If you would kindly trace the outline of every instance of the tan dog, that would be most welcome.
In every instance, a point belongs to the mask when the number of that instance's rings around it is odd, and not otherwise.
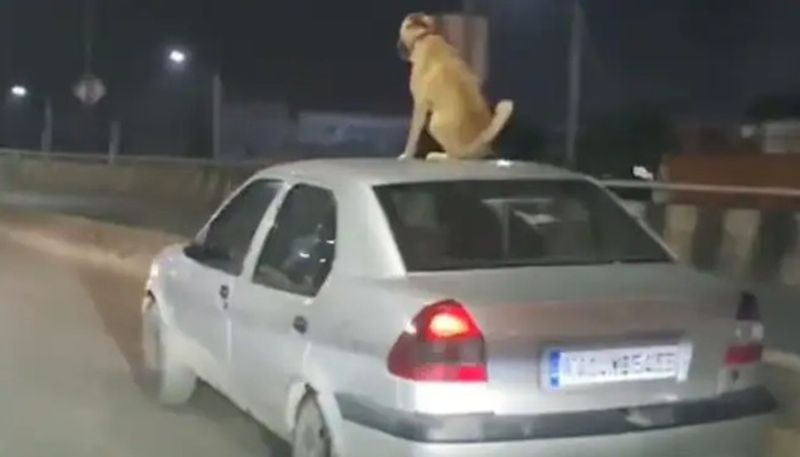
[[[401,25],[398,46],[402,56],[411,62],[410,88],[414,102],[414,108],[407,143],[401,158],[416,157],[418,141],[428,120],[428,132],[445,150],[440,153],[428,154],[428,160],[455,159],[466,160],[484,158],[492,153],[491,144],[509,120],[513,111],[513,102],[503,101],[498,104],[493,115],[481,90],[480,82],[454,48],[436,31],[435,18],[422,13],[413,13],[406,17]]]

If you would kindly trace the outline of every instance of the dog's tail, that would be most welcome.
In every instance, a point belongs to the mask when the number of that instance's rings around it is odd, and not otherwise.
[[[466,156],[472,156],[479,152],[490,149],[491,145],[508,123],[514,111],[514,105],[512,101],[508,100],[502,100],[496,105],[493,118],[485,130],[470,144],[466,150]]]

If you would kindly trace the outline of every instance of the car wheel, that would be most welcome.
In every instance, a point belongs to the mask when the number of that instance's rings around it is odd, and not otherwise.
[[[313,395],[309,395],[302,402],[298,412],[297,421],[294,429],[292,443],[292,457],[333,457],[332,442],[328,427],[317,402]]]
[[[180,361],[166,336],[164,323],[159,307],[149,294],[145,299],[142,309],[141,344],[142,354],[140,380],[146,393],[165,405],[179,405],[188,401],[195,389],[196,377],[192,370]]]

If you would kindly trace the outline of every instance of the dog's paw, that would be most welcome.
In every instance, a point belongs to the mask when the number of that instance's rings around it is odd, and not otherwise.
[[[428,161],[435,162],[441,162],[449,160],[447,153],[441,152],[430,152],[426,157],[427,162]]]

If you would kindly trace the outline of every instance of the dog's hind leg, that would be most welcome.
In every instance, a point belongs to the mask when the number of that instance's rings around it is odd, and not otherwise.
[[[480,158],[481,154],[487,151],[491,150],[491,145],[509,122],[514,111],[514,105],[512,101],[508,100],[503,100],[498,103],[495,109],[494,115],[490,123],[484,131],[466,148],[462,154],[465,157]]]

